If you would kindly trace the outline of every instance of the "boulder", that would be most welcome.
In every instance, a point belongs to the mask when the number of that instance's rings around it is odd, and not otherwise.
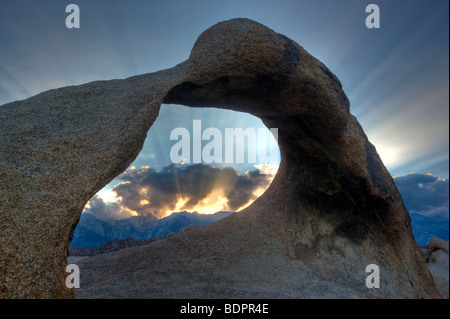
[[[268,128],[277,128],[281,162],[277,175],[265,193],[245,210],[212,224],[158,241],[152,244],[88,258],[82,261],[97,258],[97,267],[80,267],[83,287],[94,293],[96,283],[116,297],[276,297],[299,298],[329,297],[352,298],[380,297],[399,298],[439,298],[439,293],[415,243],[408,214],[393,180],[357,120],[350,112],[350,104],[337,77],[323,64],[292,40],[256,22],[246,19],[235,19],[215,24],[199,36],[188,60],[170,69],[120,80],[102,81],[51,90],[22,101],[0,106],[0,298],[62,298],[75,296],[73,290],[65,287],[67,256],[72,234],[85,204],[98,191],[128,167],[140,152],[147,132],[157,116],[161,103],[174,103],[197,107],[214,107],[248,112],[260,118]],[[380,288],[366,288],[366,268],[368,264],[377,264],[380,270]],[[96,276],[110,278],[102,283]]]
[[[443,297],[447,299],[449,298],[449,242],[442,239],[435,237],[430,238],[430,243],[427,250],[426,250],[424,258],[428,268],[431,273],[436,284]]]

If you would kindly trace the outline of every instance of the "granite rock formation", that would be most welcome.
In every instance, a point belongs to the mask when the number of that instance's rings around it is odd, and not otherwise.
[[[424,251],[424,258],[428,268],[429,269],[438,288],[444,298],[449,299],[449,242],[442,239],[435,237],[430,238],[430,243],[426,251]]]
[[[195,44],[188,60],[170,69],[120,80],[102,81],[48,91],[25,100],[0,106],[0,298],[43,298],[74,297],[74,292],[65,286],[67,255],[71,236],[86,202],[99,190],[128,167],[141,150],[147,131],[157,117],[161,103],[174,103],[198,107],[208,106],[248,112],[262,119],[266,126],[279,128],[278,139],[282,160],[277,175],[268,190],[246,210],[209,225],[147,245],[98,256],[103,263],[90,270],[109,278],[102,288],[106,295],[118,297],[279,297],[308,298],[321,297],[364,298],[368,297],[413,298],[436,298],[440,295],[414,241],[409,217],[395,184],[357,121],[350,113],[349,102],[336,76],[323,64],[290,39],[248,19],[234,19],[217,24],[201,34]],[[367,264],[377,264],[381,272],[381,288],[369,290],[365,285]],[[83,276],[84,268],[80,266],[82,288],[95,284],[95,276],[88,280]],[[123,296],[113,288],[128,285],[134,292]]]

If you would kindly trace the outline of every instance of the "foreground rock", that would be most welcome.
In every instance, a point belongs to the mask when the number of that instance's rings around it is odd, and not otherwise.
[[[125,239],[117,239],[113,241],[107,243],[97,248],[90,249],[82,247],[70,246],[69,251],[69,256],[93,256],[120,250],[132,247],[145,245],[159,240],[159,238],[150,238],[146,240],[138,240],[131,237]]]
[[[48,91],[26,100],[0,106],[0,213],[0,296],[5,298],[74,297],[73,291],[64,286],[67,251],[74,228],[85,204],[96,192],[128,167],[141,150],[147,132],[157,115],[161,103],[174,103],[200,107],[205,106],[244,111],[260,117],[267,126],[278,128],[282,161],[276,177],[267,191],[246,210],[209,225],[147,245],[80,260],[82,284],[87,295],[104,275],[109,278],[100,291],[92,291],[91,297],[290,297],[294,298],[345,297],[436,298],[441,297],[413,239],[409,217],[395,184],[355,118],[350,114],[349,103],[339,81],[328,68],[291,40],[249,19],[235,19],[215,25],[200,35],[188,60],[171,69],[121,80],[105,81]],[[370,264],[377,264],[381,272],[381,288],[367,289],[365,268]]]
[[[436,284],[443,297],[449,299],[449,242],[433,236],[430,240],[430,244],[428,248],[424,254],[424,258]]]

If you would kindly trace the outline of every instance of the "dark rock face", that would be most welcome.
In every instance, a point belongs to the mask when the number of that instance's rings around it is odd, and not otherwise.
[[[121,80],[97,82],[45,92],[29,99],[8,104],[0,107],[0,199],[0,286],[0,297],[70,297],[74,294],[64,286],[67,250],[74,227],[86,202],[99,190],[128,166],[141,150],[147,131],[155,119],[161,103],[174,103],[199,107],[205,106],[245,111],[261,118],[267,127],[277,127],[282,160],[278,173],[268,190],[244,211],[209,225],[144,246],[107,254],[101,257],[102,267],[94,267],[87,261],[84,269],[90,274],[85,281],[86,292],[94,293],[96,280],[111,288],[111,297],[151,296],[159,290],[159,297],[291,297],[295,298],[342,297],[436,298],[441,297],[422,259],[411,230],[409,216],[393,181],[356,119],[350,113],[348,100],[337,77],[323,64],[290,39],[248,19],[234,19],[213,26],[200,35],[188,60],[171,69]],[[114,265],[135,288],[133,275],[140,277],[140,291],[113,292],[116,278],[107,271],[107,265]],[[381,288],[369,290],[365,285],[367,264],[377,264],[381,271]],[[173,277],[163,291],[157,289],[154,276],[164,271],[176,272],[184,269],[183,278]],[[109,276],[109,281],[102,277],[102,270]],[[128,261],[131,272],[124,268]]]

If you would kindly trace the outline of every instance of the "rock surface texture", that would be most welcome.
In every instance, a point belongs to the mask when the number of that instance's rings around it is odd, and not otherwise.
[[[432,237],[428,248],[424,254],[424,258],[428,268],[429,269],[438,288],[444,298],[449,299],[449,242],[436,237]]]
[[[128,167],[141,150],[147,131],[157,117],[161,103],[216,107],[248,112],[262,119],[267,127],[278,128],[278,140],[282,159],[277,175],[268,190],[247,209],[210,225],[172,236],[148,245],[96,256],[95,264],[85,258],[80,264],[82,295],[93,297],[125,297],[243,298],[252,297],[319,298],[328,297],[351,298],[383,297],[396,298],[440,298],[439,293],[415,243],[408,214],[393,180],[357,121],[350,113],[348,100],[337,77],[323,64],[290,39],[248,19],[233,19],[215,25],[201,34],[195,44],[188,60],[171,69],[120,80],[102,81],[48,91],[28,99],[0,106],[0,298],[41,298],[74,297],[74,291],[65,287],[67,256],[71,236],[85,204],[99,190]],[[368,289],[365,284],[368,264],[378,264],[381,273],[379,289]]]

